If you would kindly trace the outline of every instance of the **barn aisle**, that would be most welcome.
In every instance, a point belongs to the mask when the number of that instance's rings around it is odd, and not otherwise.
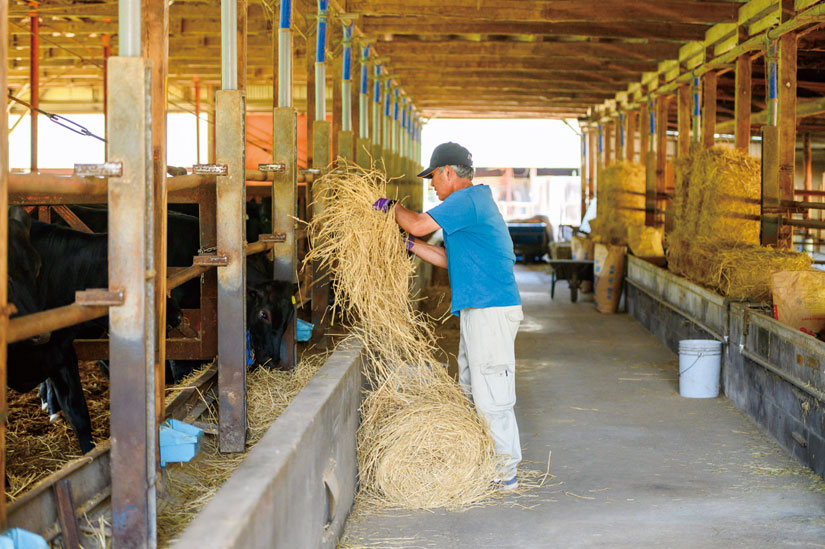
[[[517,341],[517,412],[526,462],[521,468],[544,472],[552,449],[551,475],[544,486],[505,495],[496,502],[463,512],[353,512],[341,542],[342,547],[627,547],[643,545],[674,547],[762,547],[786,545],[825,547],[825,483],[796,462],[723,397],[711,400],[683,399],[678,394],[678,358],[628,315],[599,315],[588,295],[571,305],[565,282],[558,284],[555,301],[549,298],[549,278],[542,267],[519,268],[517,274],[526,314]]]

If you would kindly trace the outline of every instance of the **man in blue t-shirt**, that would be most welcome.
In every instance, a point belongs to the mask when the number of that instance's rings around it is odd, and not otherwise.
[[[412,236],[407,236],[407,249],[429,263],[448,270],[452,295],[451,312],[460,316],[459,379],[463,391],[474,403],[479,413],[488,423],[499,454],[505,458],[499,478],[493,480],[503,489],[517,489],[516,469],[521,457],[519,433],[513,408],[515,404],[515,364],[514,341],[523,316],[520,297],[513,272],[515,257],[509,232],[487,185],[473,185],[472,157],[467,149],[455,143],[444,143],[434,149],[429,167],[417,177],[431,178],[433,187],[442,203],[425,213],[416,213],[395,203],[394,214],[399,225],[411,235],[422,236],[443,229],[445,248],[430,245]],[[373,205],[386,212],[395,202],[383,197]]]

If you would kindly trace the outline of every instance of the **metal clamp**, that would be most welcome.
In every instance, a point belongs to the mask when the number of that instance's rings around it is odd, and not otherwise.
[[[301,174],[306,175],[306,174],[319,175],[323,172],[320,168],[306,168],[299,170],[300,175]]]
[[[122,177],[122,162],[107,162],[100,164],[74,164],[73,176],[82,177]]]
[[[258,164],[258,170],[265,173],[269,172],[276,173],[281,173],[286,171],[286,164],[280,163],[274,163],[270,164]]]
[[[91,289],[83,291],[77,291],[75,295],[75,301],[78,305],[89,306],[119,306],[124,304],[125,300],[125,294],[124,290],[111,290],[103,288],[104,289]]]
[[[221,256],[214,254],[205,254],[193,257],[193,265],[210,266],[228,266],[229,261],[227,256]]]
[[[286,242],[287,235],[284,233],[278,233],[274,234],[259,234],[259,241],[264,242],[270,242],[281,243]]]
[[[225,164],[197,164],[193,166],[193,174],[198,175],[205,175],[228,176],[228,166]]]

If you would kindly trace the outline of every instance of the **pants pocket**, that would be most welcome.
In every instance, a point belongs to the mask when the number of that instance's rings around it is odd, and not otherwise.
[[[516,401],[515,386],[515,367],[511,364],[496,364],[483,366],[482,365],[481,372],[489,397],[492,410],[501,410],[508,409],[514,406]]]

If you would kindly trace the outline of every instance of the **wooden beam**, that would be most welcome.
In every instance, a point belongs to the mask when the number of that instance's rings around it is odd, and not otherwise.
[[[500,0],[454,0],[448,3],[441,0],[416,0],[415,7],[417,12],[445,18],[475,20],[516,20],[565,22],[668,21],[704,23],[737,22],[739,3],[713,1],[701,2],[685,0],[635,0],[631,1],[617,0],[536,0],[529,2],[516,2]],[[410,3],[406,0],[346,0],[345,11],[367,15],[392,16],[398,17],[410,16]]]
[[[613,122],[608,122],[603,125],[603,158],[604,156],[603,165],[606,167],[613,164]]]
[[[718,80],[716,72],[712,71],[705,74],[703,78],[704,81],[702,113],[703,137],[703,148],[712,148],[714,144],[714,137],[716,129],[717,91],[717,84]]]
[[[407,68],[430,69],[433,77],[450,72],[455,68],[473,68],[477,70],[499,69],[506,67],[513,69],[538,71],[551,70],[607,70],[633,73],[637,77],[639,72],[657,70],[658,62],[650,60],[609,59],[578,59],[565,56],[493,56],[462,54],[449,55],[434,53],[436,54],[408,56],[400,55],[392,59],[393,71],[401,72]]]
[[[617,163],[621,162],[623,159],[623,151],[622,147],[623,135],[624,127],[622,123],[622,116],[620,115],[616,117],[614,124],[615,131],[614,134],[614,162]]]
[[[678,119],[678,156],[683,157],[689,154],[690,149],[691,111],[691,105],[692,99],[690,86],[686,84],[679,87],[678,94],[678,111],[677,115]]]
[[[743,150],[747,152],[749,150],[751,135],[751,114],[752,92],[752,63],[749,55],[745,54],[738,57],[736,63],[736,69],[735,84],[736,88],[735,105],[735,140],[736,148]]]
[[[642,165],[646,165],[647,154],[649,147],[649,111],[648,102],[643,102],[640,108],[639,128],[640,140],[640,162]]]
[[[653,22],[636,21],[630,22],[615,22],[611,21],[597,22],[547,22],[504,20],[500,21],[459,20],[421,16],[388,16],[384,17],[364,16],[360,19],[362,29],[367,35],[378,36],[389,34],[398,35],[433,35],[473,34],[559,36],[583,36],[605,38],[625,38],[654,39],[679,42],[703,39],[707,28],[705,24],[685,23],[674,23],[669,21]]]
[[[656,101],[656,137],[657,141],[656,146],[656,209],[661,211],[665,209],[665,201],[659,198],[666,193],[667,133],[667,123],[669,115],[670,96],[659,96]],[[656,214],[656,226],[664,226],[665,219],[664,214]]]
[[[626,159],[629,162],[634,162],[635,158],[635,153],[637,126],[638,112],[635,111],[627,112],[625,121],[626,129],[625,147]]]
[[[442,41],[395,40],[380,43],[382,53],[393,59],[407,57],[416,58],[421,55],[435,55],[489,56],[546,57],[550,56],[569,57],[632,59],[646,59],[658,61],[662,59],[677,56],[680,47],[679,43],[663,42],[633,43],[567,42],[532,42],[498,41],[479,42],[446,40]]]

